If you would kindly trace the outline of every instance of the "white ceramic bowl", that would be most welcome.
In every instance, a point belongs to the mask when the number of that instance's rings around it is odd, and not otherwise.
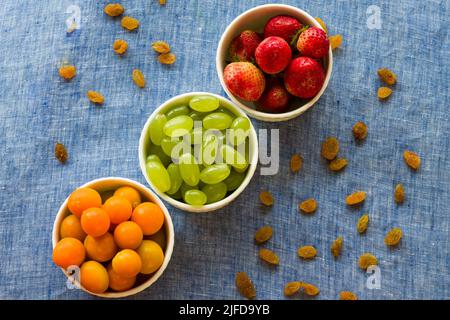
[[[122,186],[129,186],[134,188],[139,191],[143,199],[153,202],[161,208],[165,217],[164,226],[166,234],[166,247],[164,251],[164,258],[163,263],[159,269],[148,279],[139,285],[123,292],[117,292],[109,291],[100,294],[91,292],[82,287],[80,288],[84,291],[93,295],[105,298],[122,298],[136,294],[151,286],[162,275],[170,260],[173,251],[174,241],[174,230],[171,218],[167,209],[163,203],[150,189],[139,183],[130,179],[115,177],[108,177],[94,180],[85,184],[80,187],[88,187],[101,192],[104,191],[114,190]],[[61,223],[66,216],[70,214],[70,213],[67,207],[68,197],[61,206],[54,221],[52,236],[52,244],[54,248],[60,239],[60,234],[59,232]],[[63,268],[62,270],[67,277],[67,273]]]
[[[139,146],[139,160],[142,173],[150,186],[162,199],[168,202],[172,205],[184,211],[200,213],[201,212],[210,212],[221,208],[227,205],[237,198],[240,193],[246,188],[255,172],[258,160],[258,141],[256,132],[250,120],[251,128],[249,136],[250,149],[249,152],[249,165],[246,176],[240,186],[229,195],[223,199],[217,202],[200,206],[193,206],[183,202],[179,201],[160,191],[155,187],[147,176],[146,167],[146,147],[151,140],[148,133],[150,124],[157,114],[164,113],[174,106],[182,104],[187,105],[190,99],[199,95],[208,95],[216,97],[220,100],[220,106],[228,109],[238,116],[244,117],[248,119],[247,115],[230,101],[222,96],[206,92],[191,92],[176,96],[165,102],[156,109],[150,116],[145,124],[140,137]]]
[[[219,42],[216,55],[216,66],[218,77],[223,88],[232,101],[252,117],[264,121],[272,122],[285,121],[296,117],[303,113],[314,105],[322,95],[328,84],[331,76],[333,60],[331,47],[327,56],[324,59],[326,71],[324,84],[316,96],[303,105],[294,110],[283,113],[269,113],[256,110],[254,103],[242,100],[234,96],[227,87],[224,81],[223,72],[226,65],[226,58],[228,49],[233,39],[243,31],[250,29],[258,32],[262,31],[266,22],[271,18],[278,15],[289,15],[298,19],[301,23],[316,27],[321,28],[320,24],[310,15],[302,10],[292,6],[280,4],[268,4],[255,7],[243,13],[233,20],[224,32]]]

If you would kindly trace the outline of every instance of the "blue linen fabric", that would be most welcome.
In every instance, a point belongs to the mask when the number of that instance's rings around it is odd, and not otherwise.
[[[230,205],[212,214],[190,214],[170,207],[176,234],[173,256],[163,276],[150,288],[130,299],[239,299],[234,282],[235,272],[246,271],[256,286],[258,299],[284,299],[283,288],[286,282],[299,280],[316,284],[322,292],[316,299],[336,299],[342,290],[352,290],[362,299],[450,299],[450,200],[449,38],[448,29],[450,13],[448,1],[393,1],[370,0],[356,1],[283,1],[303,9],[325,21],[331,34],[341,33],[344,39],[343,46],[334,52],[334,70],[328,87],[320,101],[306,113],[291,121],[271,124],[253,120],[256,129],[280,129],[280,171],[274,176],[261,176],[259,167],[248,188]],[[90,299],[94,297],[77,290],[67,290],[63,273],[51,262],[51,233],[53,220],[60,205],[74,188],[97,177],[122,176],[145,183],[138,164],[138,140],[144,123],[155,108],[170,97],[189,91],[207,91],[224,95],[215,71],[215,51],[222,32],[237,15],[250,8],[269,2],[260,0],[169,1],[161,7],[156,0],[122,1],[128,15],[138,18],[142,24],[137,32],[129,33],[121,28],[119,19],[112,19],[103,13],[104,1],[60,0],[25,1],[3,0],[0,9],[0,158],[0,299]],[[331,174],[320,156],[321,143],[328,136],[339,137],[342,155],[350,161],[343,173]],[[253,241],[254,231],[266,224],[273,226],[275,236],[264,246],[276,251],[282,262],[273,269],[258,260],[258,248]],[[378,257],[381,273],[381,289],[366,288],[367,274],[357,267],[357,258],[364,252],[372,252]],[[376,72],[379,67],[389,67],[398,74],[398,82],[389,100],[381,103],[375,96],[380,84]],[[170,67],[159,64],[149,45],[155,40],[164,40],[171,44],[178,61]],[[362,208],[353,211],[345,206],[344,196],[359,188],[369,194]],[[81,29],[66,34],[67,7],[77,4],[81,10]],[[386,231],[397,226],[404,230],[404,238],[398,248],[390,249],[383,242]],[[415,150],[422,158],[421,169],[413,173],[403,162],[402,154],[405,149]],[[61,81],[56,70],[66,60],[78,67],[78,75],[70,82]],[[370,30],[366,25],[367,9],[372,4],[381,9],[381,29]],[[350,129],[357,120],[367,123],[369,132],[365,143],[356,144]],[[310,196],[318,200],[318,211],[307,217],[298,212],[297,204]],[[318,258],[306,262],[299,259],[296,252],[298,247],[307,243],[318,248]],[[56,140],[65,143],[71,156],[63,166],[54,159],[53,151]],[[129,42],[129,53],[121,59],[110,48],[117,37]],[[345,238],[342,256],[336,260],[331,257],[330,244],[339,234]],[[85,98],[88,90],[101,91],[107,99],[103,107],[95,107]],[[289,173],[289,159],[294,152],[302,155],[305,164],[298,174]],[[147,79],[147,87],[139,90],[130,79],[133,68],[141,69]],[[393,201],[393,187],[402,182],[406,190],[406,202],[398,207]],[[371,220],[366,235],[357,234],[355,224],[362,213],[368,213]],[[273,208],[264,208],[257,197],[262,189],[272,191],[275,202]]]

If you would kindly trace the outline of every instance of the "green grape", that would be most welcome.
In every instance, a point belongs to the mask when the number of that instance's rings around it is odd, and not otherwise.
[[[150,144],[147,151],[147,154],[152,155],[157,155],[160,160],[162,164],[166,167],[172,162],[171,158],[167,155],[165,154],[163,150],[160,146],[156,146],[152,144]]]
[[[208,96],[207,95],[203,96],[197,96],[192,98],[189,103],[190,108],[196,111],[201,112],[210,112],[216,110],[219,106],[219,99],[216,98],[212,96]]]
[[[168,122],[164,125],[163,130],[164,134],[170,137],[178,137],[184,135],[188,133],[192,130],[193,126],[193,122],[192,118],[186,115],[181,115],[166,121]]]
[[[180,138],[172,138],[165,136],[161,141],[161,147],[163,151],[166,155],[170,157],[174,156],[177,160],[182,153],[182,149],[180,145],[178,154],[171,155],[174,148],[178,146],[178,144],[182,142]]]
[[[208,184],[204,186],[201,190],[206,196],[207,198],[207,203],[213,203],[221,200],[226,196],[227,190],[227,186],[224,182],[220,182],[216,184]]]
[[[165,125],[167,122],[167,117],[163,114],[157,114],[150,124],[149,129],[150,138],[153,144],[159,146],[161,142],[163,135],[163,129]]]
[[[187,191],[195,189],[199,189],[199,186],[198,185],[192,186],[189,185],[184,182],[183,182],[179,190],[180,190],[180,192],[183,199],[184,197],[184,195]]]
[[[162,163],[160,159],[157,155],[153,154],[149,155],[148,155],[146,159],[146,163],[152,161],[156,161]]]
[[[179,170],[182,178],[185,183],[191,186],[194,186],[198,184],[200,176],[200,172],[199,167],[193,155],[188,153],[184,153],[186,154],[181,155],[179,159]]]
[[[215,160],[217,155],[217,151],[219,143],[217,136],[213,134],[209,134],[204,137],[201,150],[202,158],[202,163],[209,165],[213,164]]]
[[[203,120],[203,125],[205,129],[214,129],[223,130],[229,128],[233,120],[233,118],[229,115],[225,113],[214,112],[206,116]]]
[[[171,119],[181,115],[188,115],[190,111],[188,107],[184,105],[179,105],[181,106],[176,106],[172,108],[167,112],[166,113],[166,117],[169,119]]]
[[[192,121],[202,121],[204,117],[204,116],[208,115],[206,113],[202,113],[194,111],[190,113],[189,116],[190,117],[194,120]]]
[[[228,177],[230,173],[230,169],[228,165],[226,164],[215,164],[210,166],[209,166],[202,170],[200,174],[200,180],[205,183],[208,184],[215,184],[220,182],[224,180]]]
[[[233,118],[237,117],[236,116],[232,111],[222,106],[220,107],[215,111],[218,112],[225,113],[229,115]]]
[[[205,204],[207,200],[207,196],[201,191],[196,189],[192,189],[185,192],[184,197],[185,202],[191,205],[196,206],[200,206]]]
[[[168,191],[167,189],[167,194],[171,195],[177,192],[183,182],[179,169],[179,165],[172,163],[167,167],[167,171],[170,177],[171,185],[170,189]]]
[[[221,154],[225,163],[229,164],[235,168],[237,170],[243,170],[247,168],[248,164],[248,163],[244,156],[232,147],[228,145],[225,145],[221,146]]]
[[[228,192],[229,191],[233,191],[237,189],[242,183],[245,178],[246,174],[235,171],[235,169],[232,169],[229,176],[223,181],[226,184]]]
[[[150,180],[154,186],[162,192],[165,192],[171,188],[171,182],[169,174],[166,169],[161,162],[157,161],[150,161],[146,163],[146,168],[147,174]]]
[[[228,138],[229,142],[234,144],[235,145],[239,145],[243,143],[246,139],[250,132],[250,120],[244,117],[238,117],[233,120],[229,130],[227,130]]]
[[[203,129],[200,125],[200,127],[193,127],[195,128],[191,131],[191,135],[190,139],[191,139],[190,143],[193,144],[200,144],[202,143],[202,139]]]

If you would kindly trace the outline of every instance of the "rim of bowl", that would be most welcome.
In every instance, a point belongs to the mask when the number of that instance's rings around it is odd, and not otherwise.
[[[155,193],[160,197],[175,207],[182,210],[194,213],[201,213],[212,212],[224,207],[236,199],[240,195],[250,182],[256,170],[258,159],[258,141],[256,131],[251,120],[243,110],[236,106],[233,102],[222,96],[208,92],[189,92],[175,96],[161,104],[161,105],[154,110],[147,120],[142,130],[139,142],[139,160],[141,171],[147,182]],[[223,199],[217,202],[200,206],[195,206],[179,201],[160,191],[155,187],[148,177],[146,171],[146,163],[145,146],[148,141],[146,141],[149,125],[156,115],[160,113],[163,109],[171,107],[175,103],[180,100],[201,95],[208,95],[216,97],[222,102],[233,108],[232,111],[249,120],[251,127],[249,136],[250,140],[249,162],[250,164],[245,178],[239,187],[229,195]]]
[[[130,186],[135,188],[150,201],[151,201],[158,205],[163,211],[165,218],[164,225],[166,233],[166,247],[164,251],[164,258],[163,263],[161,266],[151,277],[141,284],[128,290],[120,292],[115,292],[95,293],[86,289],[80,285],[80,287],[83,291],[92,295],[104,298],[121,298],[133,295],[143,291],[149,287],[159,279],[164,272],[172,256],[175,238],[173,223],[168,210],[164,204],[152,190],[138,182],[127,178],[117,177],[105,177],[92,180],[76,188],[89,187],[96,190],[95,185],[111,182],[113,186]],[[52,232],[52,247],[54,248],[60,239],[59,231],[62,220],[69,214],[67,205],[70,194],[60,207],[55,219]],[[67,277],[69,276],[66,271],[62,268],[60,268]]]
[[[327,87],[330,80],[333,66],[333,57],[331,48],[330,46],[328,54],[326,57],[327,68],[324,82],[320,91],[310,100],[297,109],[282,113],[271,113],[259,111],[246,105],[233,95],[227,87],[224,81],[223,74],[225,64],[224,57],[220,54],[226,51],[225,45],[229,45],[235,35],[230,36],[232,29],[242,20],[256,11],[273,9],[280,10],[286,10],[285,14],[294,16],[303,22],[322,29],[321,25],[308,13],[305,11],[293,6],[282,4],[265,4],[250,9],[242,13],[238,16],[227,26],[220,39],[216,53],[216,70],[222,87],[232,101],[246,112],[247,114],[256,119],[268,122],[273,122],[286,121],[294,118],[302,114],[313,106],[320,98]],[[226,38],[229,38],[226,44],[225,42]],[[302,16],[301,20],[298,16]]]

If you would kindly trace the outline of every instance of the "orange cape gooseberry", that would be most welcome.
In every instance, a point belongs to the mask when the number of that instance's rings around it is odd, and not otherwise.
[[[61,224],[60,229],[60,234],[61,238],[66,238],[68,237],[75,238],[83,242],[86,236],[86,233],[82,230],[80,221],[78,217],[72,214],[66,217],[65,217]]]
[[[105,262],[112,259],[118,250],[113,237],[110,233],[107,232],[103,235],[99,237],[93,237],[88,235],[84,241],[84,245],[86,250],[87,255],[89,258],[99,262]]]
[[[112,196],[103,204],[102,209],[106,211],[109,216],[111,223],[116,224],[129,220],[132,213],[132,206],[130,202],[126,198],[119,196]]]
[[[142,261],[140,257],[134,250],[128,249],[124,249],[116,254],[112,261],[112,267],[114,271],[120,276],[125,277],[133,277],[137,275],[141,271],[142,265]]]
[[[137,250],[137,252],[142,260],[142,264],[141,273],[146,274],[150,274],[158,270],[162,264],[164,260],[164,255],[163,251],[159,245],[155,242],[151,240],[144,240]]]
[[[78,239],[72,238],[64,238],[58,242],[53,250],[53,255],[52,255],[54,263],[58,266],[65,269],[73,265],[79,266],[84,261],[85,257],[85,249],[82,243]]]
[[[82,213],[87,209],[94,207],[100,207],[102,203],[101,197],[99,193],[95,190],[90,188],[79,188],[72,192],[72,193],[69,197],[67,205],[70,212],[77,216],[77,217],[81,217]]]
[[[108,215],[103,209],[99,208],[91,208],[84,211],[81,217],[81,225],[83,230],[89,235],[94,237],[98,237],[104,234],[109,230],[110,224],[110,220]]]
[[[109,277],[106,268],[98,262],[94,261],[87,261],[81,266],[80,271],[80,282],[83,287],[87,290],[94,293],[102,293],[106,291],[109,285]]]
[[[127,186],[124,186],[119,188],[114,192],[114,196],[118,196],[126,198],[131,204],[133,208],[133,209],[138,205],[141,203],[141,196],[139,192],[135,189],[131,187]]]
[[[145,235],[150,235],[154,234],[160,230],[164,222],[164,215],[161,209],[154,203],[148,202],[144,202],[137,206],[134,210],[132,215],[131,220],[137,223],[140,227]]]
[[[121,276],[114,271],[111,264],[109,264],[107,268],[108,273],[109,277],[109,286],[112,290],[120,292],[123,291],[128,290],[133,287],[136,281],[136,277],[125,277]]]
[[[123,222],[116,227],[114,231],[114,239],[119,248],[124,249],[136,249],[141,243],[143,238],[143,234],[141,229],[137,223],[131,221],[127,221]]]

